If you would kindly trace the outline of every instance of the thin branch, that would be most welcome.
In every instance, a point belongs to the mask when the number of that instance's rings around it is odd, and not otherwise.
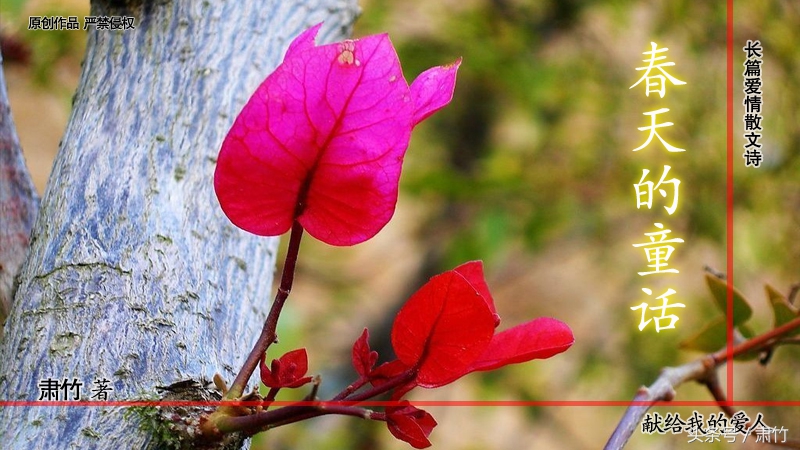
[[[707,388],[715,400],[723,411],[728,417],[732,417],[736,412],[733,407],[729,404],[727,402],[726,396],[722,389],[721,383],[720,383],[717,371],[712,368],[706,372],[707,378],[703,380],[700,380]]]
[[[786,323],[763,334],[747,340],[733,347],[730,358],[752,351],[759,351],[766,350],[774,345],[783,336],[796,329],[800,328],[800,316]],[[711,355],[714,359],[716,365],[720,365],[726,361],[729,357],[727,349],[722,349]]]
[[[371,388],[362,392],[353,393],[345,398],[346,401],[363,401],[372,398],[390,391],[391,390],[407,384],[414,379],[415,373],[413,369],[410,369],[387,382]]]
[[[265,404],[264,409],[268,409],[269,404],[270,404],[275,401],[277,395],[281,388],[273,387],[271,388],[270,388],[265,398],[264,399]]]
[[[606,450],[615,450],[623,448],[637,428],[645,414],[654,403],[661,401],[670,401],[675,397],[675,388],[688,381],[698,381],[708,386],[712,394],[726,413],[730,414],[731,408],[724,403],[724,396],[717,380],[715,388],[714,381],[716,377],[716,368],[734,357],[753,351],[767,350],[781,342],[781,337],[794,330],[800,328],[800,317],[765,333],[736,345],[729,352],[727,348],[680,366],[664,368],[656,381],[648,387],[641,387],[623,416],[604,448]]]
[[[372,411],[361,407],[344,405],[333,405],[321,403],[317,405],[304,405],[288,406],[278,409],[261,413],[236,417],[228,416],[220,418],[216,422],[217,429],[222,433],[242,432],[249,436],[261,431],[319,416],[332,414],[345,415],[366,419],[370,417]]]
[[[334,401],[340,400],[344,399],[358,390],[369,382],[368,378],[362,377],[358,377],[360,378],[348,386],[333,398]]]
[[[318,390],[321,383],[322,379],[320,375],[315,375],[312,380],[311,385],[312,383],[312,388],[310,392],[304,397],[303,401],[313,401],[317,399]]]
[[[316,394],[316,389],[312,389],[312,394],[299,404],[290,405],[276,410],[256,409],[255,413],[239,413],[232,407],[221,407],[205,419],[201,424],[202,434],[209,440],[218,440],[226,433],[241,432],[249,436],[259,432],[319,416],[333,414],[354,416],[366,419],[370,419],[375,412],[355,405],[359,402],[381,395],[406,384],[413,380],[415,372],[412,368],[384,383],[362,392],[354,393],[343,398],[337,395],[337,400],[330,401],[308,404],[308,398]],[[315,387],[320,379],[316,378]],[[338,400],[343,404],[336,404]]]
[[[792,337],[794,338],[790,338],[782,339],[774,344],[776,345],[774,346],[787,345],[800,345],[800,337]]]
[[[675,395],[675,388],[687,381],[705,379],[709,368],[713,368],[713,359],[706,357],[678,367],[665,367],[656,381],[649,387],[640,387],[636,395],[604,448],[608,450],[615,450],[623,448],[638,426],[645,414],[656,401],[671,401]]]
[[[292,287],[301,238],[303,233],[303,228],[299,222],[295,221],[292,228],[280,285],[268,316],[265,322],[260,336],[235,379],[225,398],[231,400],[241,396],[249,379],[270,346],[277,338],[276,330],[279,317],[283,307],[288,297]]]
[[[296,416],[286,420],[268,425],[257,431],[264,431],[298,422],[323,415],[329,415],[333,414],[344,415],[365,419],[376,420],[372,418],[376,413],[369,409],[353,406],[346,406],[325,404],[321,404],[316,411]]]

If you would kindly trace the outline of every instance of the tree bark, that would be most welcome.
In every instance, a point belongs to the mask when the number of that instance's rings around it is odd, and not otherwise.
[[[135,30],[90,31],[85,61],[71,116],[32,232],[30,252],[21,272],[0,355],[0,399],[8,401],[38,401],[41,380],[79,380],[81,400],[92,400],[95,379],[110,379],[109,400],[152,399],[160,396],[156,388],[191,379],[205,384],[217,372],[231,381],[263,325],[269,303],[277,239],[252,236],[232,226],[219,207],[211,184],[217,153],[224,135],[257,85],[281,60],[289,40],[314,23],[325,22],[317,42],[340,39],[348,33],[357,11],[355,0],[325,0],[298,2],[168,0],[164,1],[93,1],[92,16],[135,16]],[[112,449],[159,448],[159,440],[142,427],[144,419],[119,407],[17,406],[0,408],[0,441],[5,449]]]
[[[38,210],[38,198],[31,178],[27,169],[13,122],[6,90],[3,72],[0,69],[0,338],[2,338],[3,324],[9,313],[13,298],[14,282],[27,253],[32,226]],[[2,62],[2,55],[0,55],[0,65]]]

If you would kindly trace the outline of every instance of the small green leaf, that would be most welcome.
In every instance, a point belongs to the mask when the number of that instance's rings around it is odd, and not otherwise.
[[[680,348],[710,353],[714,352],[722,348],[726,345],[726,321],[724,317],[720,317],[709,323],[696,334],[680,343]]]
[[[727,342],[727,325],[725,317],[721,317],[709,323],[698,333],[680,343],[679,346],[684,349],[700,351],[706,353],[712,353],[720,350],[726,348]],[[754,335],[753,331],[744,325],[737,327],[739,335],[739,339],[743,338],[748,339]],[[751,360],[759,357],[760,352],[749,352],[736,356],[734,360]]]
[[[738,328],[734,331],[739,333],[739,338],[750,339],[755,336],[755,332],[751,330],[748,326],[743,324],[737,327]],[[740,361],[744,361],[756,359],[761,355],[762,351],[750,351],[736,356],[734,359]],[[739,340],[735,340],[736,343]]]
[[[750,339],[755,336],[755,332],[749,327],[746,325],[741,325],[736,328],[741,334],[744,339]]]
[[[789,303],[784,296],[769,285],[765,285],[766,292],[772,308],[774,319],[774,327],[776,328],[800,316],[800,312],[798,308]],[[796,329],[786,335],[789,336],[800,334],[800,329]]]
[[[727,322],[725,317],[719,317],[705,326],[700,332],[680,343],[679,346],[684,349],[700,351],[707,353],[712,353],[720,350],[726,348],[727,342]],[[743,338],[748,339],[755,335],[753,331],[745,325],[740,325],[735,331],[739,336],[736,342]],[[736,356],[734,360],[751,360],[759,357],[760,352],[749,352]]]
[[[715,300],[715,303],[724,314],[727,314],[727,285],[726,281],[710,274],[706,274],[706,280],[710,290]],[[733,291],[733,326],[742,324],[750,318],[752,314],[752,309],[741,293],[734,288]]]

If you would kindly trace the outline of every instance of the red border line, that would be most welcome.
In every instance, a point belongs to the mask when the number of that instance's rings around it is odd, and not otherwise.
[[[725,404],[731,406],[800,407],[800,401],[733,401],[733,394],[733,247],[733,49],[733,0],[727,0],[727,31],[726,35],[727,53],[727,126],[726,205],[727,227],[726,235],[727,281],[727,354],[726,360],[727,378],[727,391]],[[624,400],[626,401],[410,401],[414,406],[486,406],[503,407],[507,406],[524,407],[547,406],[614,406],[618,407],[639,406],[682,406],[689,407],[708,406],[715,407],[719,405],[716,401],[665,401],[653,402]],[[182,406],[186,407],[251,406],[263,406],[263,402],[253,401],[78,401],[0,401],[0,407],[171,407]],[[355,402],[333,402],[323,401],[309,402],[273,401],[269,406],[298,406],[355,405]],[[399,406],[400,402],[384,401],[365,401],[356,403],[360,406]]]
[[[733,0],[727,0],[727,85],[727,168],[726,187],[727,191],[726,200],[727,225],[726,230],[726,253],[727,262],[726,266],[727,280],[727,309],[726,313],[727,323],[726,329],[727,349],[726,363],[727,375],[727,391],[726,396],[727,402],[733,402],[733,348],[734,344],[733,331],[733,281],[734,277],[733,256]]]
[[[421,401],[409,401],[414,406],[424,406],[501,407],[569,406],[608,406],[617,407],[640,406],[679,406],[696,407],[701,406],[718,407],[719,403],[715,401],[661,401],[655,402],[645,401],[528,401]],[[0,401],[0,407],[204,407],[237,406],[250,407],[265,406],[266,402],[256,401],[151,401],[140,400],[136,401]],[[272,401],[268,406],[312,406],[316,407],[333,406],[353,406],[374,407],[403,406],[407,401]],[[800,407],[800,401],[740,401],[730,403],[730,406],[767,406]]]

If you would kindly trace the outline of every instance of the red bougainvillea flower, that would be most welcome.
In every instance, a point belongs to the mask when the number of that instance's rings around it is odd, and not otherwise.
[[[353,366],[358,374],[363,378],[367,378],[372,370],[379,356],[376,351],[371,350],[368,340],[369,338],[369,331],[365,328],[360,337],[355,343],[352,350],[352,360]]]
[[[572,345],[574,338],[570,328],[562,322],[551,318],[542,317],[516,326],[494,335],[489,345],[480,357],[471,364],[469,371],[484,371],[493,370],[509,364],[521,363],[535,359],[545,359],[564,351]]]
[[[430,414],[411,405],[406,401],[402,401],[399,406],[386,408],[386,419],[388,428],[395,437],[410,444],[415,448],[420,449],[430,447],[431,443],[428,438],[437,423]]]
[[[492,299],[486,286],[481,261],[473,261],[434,277],[410,298],[397,314],[392,331],[392,344],[399,361],[406,367],[416,370],[415,384],[424,387],[437,387],[451,382],[470,372],[495,369],[510,364],[549,357],[562,352],[569,348],[574,342],[573,334],[566,324],[552,318],[539,318],[496,334],[494,330],[499,322]],[[399,373],[401,368],[394,367],[394,372]]]
[[[461,273],[452,270],[434,277],[412,296],[399,311],[393,325],[391,340],[396,356],[407,366],[417,369],[416,383],[424,387],[438,387],[449,383],[464,375],[472,363],[485,351],[494,333],[495,320],[487,301]]]
[[[389,221],[395,210],[401,167],[412,129],[415,125],[449,103],[452,97],[459,61],[451,65],[431,68],[423,73],[409,86],[403,76],[397,55],[387,35],[376,35],[317,47],[313,41],[319,29],[318,25],[304,32],[291,43],[282,63],[262,82],[236,119],[221,147],[214,178],[215,190],[223,211],[235,225],[254,234],[274,236],[287,232],[296,219],[313,237],[333,245],[353,245],[371,238]]]
[[[367,378],[373,386],[379,386],[401,376],[410,370],[410,367],[406,366],[402,361],[396,359],[380,365],[368,374]],[[413,381],[405,388],[404,393],[415,386]],[[393,395],[394,400],[402,397],[401,395]],[[395,394],[398,392],[395,389]]]
[[[308,370],[308,360],[306,348],[303,348],[286,353],[278,359],[273,360],[271,364],[271,369],[267,367],[262,358],[260,365],[261,382],[268,387],[273,388],[296,388],[304,385],[311,381],[312,377],[305,377]]]

